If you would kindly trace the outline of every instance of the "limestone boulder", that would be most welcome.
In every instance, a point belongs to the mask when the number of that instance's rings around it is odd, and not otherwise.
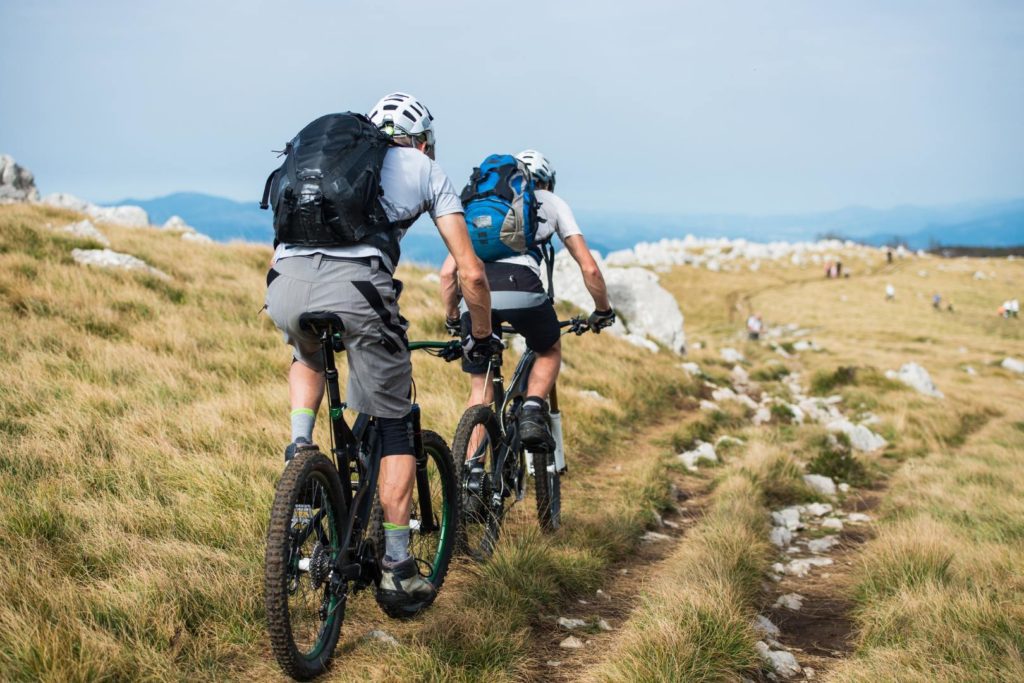
[[[643,267],[615,267],[605,263],[595,251],[594,256],[602,270],[612,304],[619,316],[619,322],[608,330],[615,334],[631,334],[643,336],[661,344],[678,353],[684,353],[686,346],[683,315],[674,297],[666,290],[660,286],[657,274]],[[593,300],[586,288],[578,266],[565,249],[556,254],[553,276],[554,292],[557,300],[570,302],[585,311],[593,309]]]
[[[886,371],[886,377],[897,380],[909,386],[920,393],[937,398],[943,398],[944,394],[938,390],[926,369],[917,363],[912,362],[902,365],[899,371]]]
[[[39,200],[39,195],[32,172],[20,165],[9,155],[0,155],[0,203],[34,202]]]

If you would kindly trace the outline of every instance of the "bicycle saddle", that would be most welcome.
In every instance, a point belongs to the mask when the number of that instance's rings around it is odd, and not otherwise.
[[[319,336],[322,331],[326,330],[333,333],[344,331],[344,325],[340,317],[336,313],[323,311],[312,311],[303,313],[299,316],[299,325],[302,330]]]

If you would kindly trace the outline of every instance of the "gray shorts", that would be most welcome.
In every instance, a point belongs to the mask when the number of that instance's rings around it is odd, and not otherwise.
[[[266,298],[268,313],[294,350],[294,359],[314,369],[323,371],[320,340],[299,328],[298,320],[302,313],[314,311],[332,312],[340,316],[346,328],[343,337],[349,368],[346,401],[351,410],[377,417],[404,418],[410,411],[411,364],[405,336],[408,323],[400,317],[397,301],[400,287],[387,271],[380,268],[378,258],[372,258],[370,264],[348,261],[333,260],[316,255],[311,257],[290,257],[278,260],[271,270]]]

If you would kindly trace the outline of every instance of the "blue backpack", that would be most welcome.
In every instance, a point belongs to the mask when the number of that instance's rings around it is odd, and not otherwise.
[[[493,262],[507,257],[531,253],[539,260],[540,256],[535,239],[538,225],[537,206],[534,182],[526,165],[511,155],[494,154],[487,157],[478,168],[474,168],[469,182],[461,194],[467,226],[475,251],[482,261]]]

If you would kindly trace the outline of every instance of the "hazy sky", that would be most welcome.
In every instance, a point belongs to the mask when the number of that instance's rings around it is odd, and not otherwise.
[[[981,1],[644,2],[329,2],[103,1],[32,2],[0,1],[0,149],[35,171],[42,192],[65,191],[98,201],[193,190],[255,201],[276,158],[271,154],[313,117],[332,111],[368,109],[382,94],[399,89],[418,95],[436,114],[439,161],[460,188],[472,166],[490,152],[535,147],[549,154],[559,173],[559,191],[579,209],[657,212],[777,212],[827,209],[850,205],[928,204],[1024,195],[1024,2]]]

